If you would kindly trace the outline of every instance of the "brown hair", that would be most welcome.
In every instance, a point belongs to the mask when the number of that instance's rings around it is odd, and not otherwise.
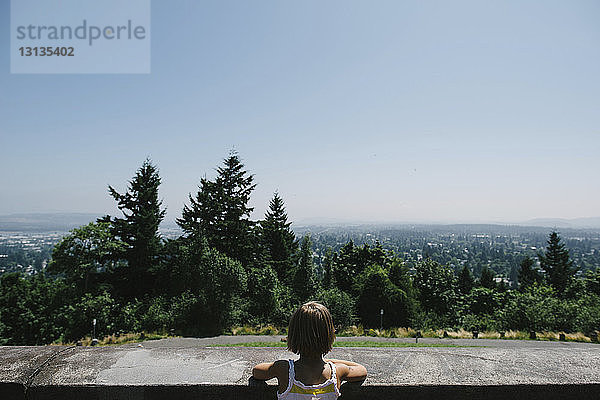
[[[287,348],[295,354],[308,355],[324,355],[331,351],[333,343],[335,339],[335,331],[332,317],[328,309],[320,303],[314,302],[309,302],[304,304],[295,311],[290,320],[288,332]]]

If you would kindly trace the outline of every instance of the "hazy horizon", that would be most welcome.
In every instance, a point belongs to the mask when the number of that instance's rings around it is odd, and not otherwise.
[[[600,191],[600,74],[600,2],[583,0],[569,2],[541,1],[473,2],[382,1],[375,4],[360,1],[302,2],[212,2],[152,3],[151,73],[142,75],[110,74],[10,74],[8,28],[0,38],[0,169],[0,215],[43,212],[80,212],[119,215],[114,201],[106,192],[109,184],[121,192],[147,156],[157,165],[163,182],[159,190],[171,222],[180,215],[189,193],[195,193],[201,177],[211,178],[231,149],[236,149],[249,172],[255,175],[257,186],[252,198],[253,219],[261,218],[275,190],[284,198],[290,220],[387,221],[459,223],[517,223],[535,219],[598,218]],[[9,2],[1,2],[0,10],[5,26],[9,26]]]
[[[600,229],[600,217],[585,217],[573,219],[540,218],[523,221],[494,221],[426,220],[407,220],[403,221],[383,220],[363,220],[311,218],[289,221],[296,227],[316,227],[320,226],[327,227],[341,227],[366,226],[382,227],[407,226],[415,225],[420,226],[485,225],[512,226],[555,229]],[[20,226],[26,230],[31,230],[37,227],[55,228],[59,226],[69,226],[69,229],[86,224],[93,221],[97,218],[106,215],[106,213],[89,213],[50,212],[46,213],[19,213],[4,215],[0,214],[0,231],[18,231]],[[178,227],[174,219],[165,218],[161,224],[162,228],[170,229]]]

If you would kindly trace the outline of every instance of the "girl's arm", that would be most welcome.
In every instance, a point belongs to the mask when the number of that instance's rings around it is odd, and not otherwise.
[[[345,380],[350,382],[361,381],[365,380],[367,376],[367,372],[366,368],[362,365],[351,361],[334,359],[329,359],[324,361],[329,361],[335,363],[338,370],[338,375],[341,381]]]
[[[280,379],[280,382],[282,377],[287,377],[288,362],[284,360],[280,360],[275,362],[269,363],[262,363],[255,366],[252,371],[252,375],[255,379],[260,380],[268,380],[276,377]]]

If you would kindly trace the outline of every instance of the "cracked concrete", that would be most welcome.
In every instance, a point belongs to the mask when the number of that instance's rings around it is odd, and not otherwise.
[[[193,386],[209,391],[229,387],[247,391],[252,366],[259,362],[296,357],[282,348],[209,347],[211,343],[229,343],[236,340],[255,341],[247,337],[222,337],[201,339],[170,339],[144,343],[143,347],[132,345],[101,347],[67,347],[53,346],[29,347],[0,347],[0,392],[19,397],[19,387],[31,398],[58,398],[53,388],[64,394],[58,397],[73,398],[66,394],[87,390],[86,398],[132,398],[130,392],[122,396],[110,395],[116,390],[143,389],[143,393],[151,393],[150,388],[178,387],[183,394]],[[479,388],[488,394],[494,392],[494,387],[515,388],[565,387],[566,393],[577,393],[584,398],[591,388],[600,394],[600,344],[497,341],[466,340],[458,343],[482,347],[376,348],[335,348],[328,357],[354,360],[365,365],[370,373],[362,388],[361,398],[365,398],[365,391],[369,388],[383,396],[381,390],[418,390],[413,395],[424,393],[431,388],[460,388],[464,391]],[[582,395],[576,388],[589,390]],[[267,393],[272,397],[274,389],[270,387]],[[153,398],[148,394],[139,398]]]

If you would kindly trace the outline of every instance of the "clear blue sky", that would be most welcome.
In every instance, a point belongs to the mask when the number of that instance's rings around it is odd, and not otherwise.
[[[106,188],[109,183],[121,191],[148,155],[158,166],[163,180],[160,193],[171,219],[179,215],[189,192],[195,192],[201,176],[214,177],[214,169],[234,146],[258,183],[252,202],[260,218],[274,190],[280,190],[292,220],[327,219],[374,221],[518,221],[541,217],[571,217],[600,216],[600,2],[596,1],[283,1],[152,1],[152,63],[149,75],[18,75],[9,73],[9,0],[0,0],[0,214],[57,211],[117,213]]]

